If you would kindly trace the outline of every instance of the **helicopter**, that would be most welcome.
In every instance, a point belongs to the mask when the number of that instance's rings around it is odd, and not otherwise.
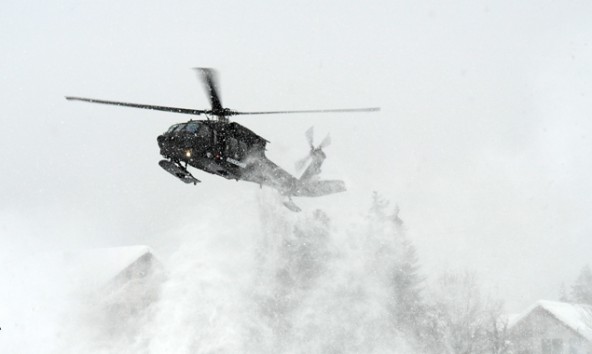
[[[205,120],[192,120],[171,125],[167,131],[157,137],[160,154],[165,158],[158,163],[163,169],[184,183],[197,185],[200,181],[188,170],[188,166],[231,180],[241,180],[271,187],[287,199],[282,203],[290,210],[298,213],[301,209],[292,201],[292,197],[318,197],[346,191],[345,183],[340,180],[319,180],[322,165],[326,157],[323,148],[327,147],[331,141],[328,134],[316,147],[313,141],[313,130],[312,126],[305,134],[310,148],[309,154],[296,164],[302,169],[307,166],[298,179],[270,160],[265,155],[267,140],[240,124],[230,121],[229,116],[248,115],[307,113],[373,112],[381,109],[377,107],[369,108],[264,111],[247,112],[232,110],[223,106],[218,92],[217,75],[215,70],[210,68],[194,68],[199,74],[208,95],[211,108],[202,110],[113,101],[80,97],[66,96],[65,99],[87,102],[162,111],[193,115],[205,115]]]

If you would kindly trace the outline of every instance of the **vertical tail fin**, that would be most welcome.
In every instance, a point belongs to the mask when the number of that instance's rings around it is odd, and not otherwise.
[[[313,177],[318,176],[321,172],[321,167],[326,157],[325,153],[319,148],[315,148],[317,149],[312,150],[310,155],[312,160],[308,166],[299,179],[300,182],[305,182],[309,181],[313,179]]]

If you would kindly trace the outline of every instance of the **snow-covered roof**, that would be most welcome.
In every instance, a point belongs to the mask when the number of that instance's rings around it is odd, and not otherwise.
[[[101,286],[113,279],[121,272],[136,261],[143,256],[153,252],[148,246],[131,246],[107,248],[93,249],[78,251],[68,251],[63,253],[61,259],[62,265],[67,271],[67,275],[74,281],[91,283],[96,286]]]
[[[566,326],[573,330],[592,343],[592,305],[580,304],[575,304],[543,300],[540,300],[529,308],[523,313],[515,317],[510,319],[509,327],[511,328],[530,315],[534,310],[539,309],[543,310]]]
[[[22,269],[18,281],[34,281],[38,286],[46,288],[61,288],[63,292],[75,291],[92,292],[106,285],[123,271],[144,256],[154,254],[148,246],[126,246],[121,247],[49,252],[32,254],[20,261]]]

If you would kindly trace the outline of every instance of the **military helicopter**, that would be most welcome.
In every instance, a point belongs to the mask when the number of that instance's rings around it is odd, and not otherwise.
[[[245,127],[229,120],[229,116],[299,113],[361,112],[379,111],[378,108],[331,109],[242,112],[223,107],[218,91],[216,72],[210,68],[195,68],[199,73],[208,94],[212,109],[201,110],[142,104],[67,96],[66,100],[73,100],[186,114],[195,115],[204,115],[207,120],[191,120],[173,125],[157,138],[161,155],[165,158],[158,163],[162,168],[183,182],[194,185],[201,182],[189,172],[188,166],[229,179],[248,181],[273,188],[286,198],[283,205],[295,212],[302,210],[292,201],[292,197],[317,197],[345,191],[345,183],[339,180],[320,180],[319,175],[326,156],[322,149],[331,143],[328,135],[318,146],[314,147],[312,127],[305,133],[310,149],[309,155],[297,164],[302,167],[308,163],[307,167],[299,178],[293,176],[270,160],[265,155],[267,140]]]

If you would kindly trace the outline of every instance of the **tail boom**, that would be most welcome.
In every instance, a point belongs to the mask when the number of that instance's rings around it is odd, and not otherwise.
[[[299,184],[299,186],[292,191],[292,196],[301,197],[318,197],[342,192],[346,191],[345,183],[340,180],[318,180],[316,181],[307,181],[303,183]]]

